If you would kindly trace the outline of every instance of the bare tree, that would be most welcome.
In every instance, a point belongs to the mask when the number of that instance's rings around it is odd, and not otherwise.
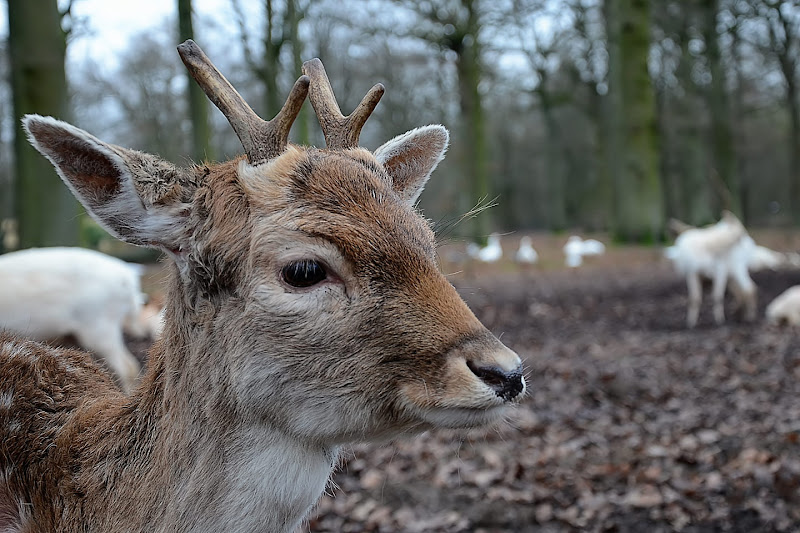
[[[263,28],[259,38],[253,37],[248,26],[248,18],[239,0],[230,0],[236,17],[241,42],[247,67],[264,88],[263,111],[264,115],[274,115],[282,106],[280,80],[284,76],[291,80],[294,73],[298,72],[302,62],[302,47],[299,26],[304,14],[304,6],[297,0],[285,0],[281,3],[270,0],[263,0]],[[305,106],[297,122],[296,136],[299,143],[309,143],[310,137],[307,106]],[[291,61],[287,64],[282,61],[282,52],[291,47]],[[260,45],[254,46],[251,42],[257,39]]]
[[[661,240],[664,222],[661,185],[659,171],[655,97],[648,69],[648,58],[651,40],[650,3],[645,0],[606,0],[606,13],[610,46],[619,46],[614,52],[609,54],[609,90],[620,100],[612,108],[610,118],[614,127],[618,128],[619,146],[614,147],[611,158],[619,161],[615,177],[612,229],[614,238],[625,241]]]
[[[718,14],[720,10],[720,0],[702,0],[700,3],[702,31],[705,43],[710,82],[706,95],[706,100],[710,113],[711,159],[710,179],[722,189],[718,194],[719,200],[716,211],[723,208],[742,215],[740,187],[735,151],[733,142],[732,121],[726,74],[719,42],[718,25]]]
[[[14,215],[14,198],[12,158],[13,147],[2,128],[0,132],[0,254],[5,250],[4,244],[6,231],[13,229],[8,227]],[[12,99],[9,87],[7,83],[9,70],[7,48],[7,42],[0,42],[0,125],[9,124],[12,114],[11,103]]]
[[[191,119],[192,139],[192,156],[196,161],[211,160],[215,158],[211,149],[210,138],[210,128],[208,114],[208,102],[201,88],[194,83],[190,76],[187,72],[187,94]],[[194,39],[192,0],[178,0],[178,23],[179,41],[183,42],[188,39]]]
[[[519,26],[519,45],[525,56],[536,81],[532,91],[536,98],[536,103],[543,119],[545,131],[544,171],[547,177],[548,217],[550,230],[559,231],[566,228],[566,172],[563,167],[567,160],[562,149],[565,145],[561,138],[561,128],[555,113],[556,108],[565,98],[551,90],[550,83],[551,72],[556,64],[554,60],[557,54],[557,33],[549,30],[544,36],[534,23],[528,21]],[[535,2],[514,11],[517,16],[522,12],[527,11],[527,17],[547,16],[545,2]]]
[[[437,0],[432,2],[402,3],[404,7],[410,9],[420,22],[407,29],[407,36],[419,39],[434,46],[439,52],[453,58],[456,72],[460,115],[460,123],[457,134],[463,150],[462,174],[468,177],[470,185],[469,194],[462,195],[461,211],[466,212],[477,202],[486,201],[490,196],[489,165],[490,157],[487,136],[487,121],[485,116],[481,88],[485,73],[483,53],[482,31],[489,8],[489,3],[481,0]],[[467,231],[473,239],[483,242],[490,232],[489,212],[484,210],[472,219]],[[398,7],[401,3],[395,0],[394,4]]]
[[[49,114],[69,119],[67,87],[64,65],[66,49],[66,36],[60,25],[62,13],[59,12],[56,0],[9,0],[7,4],[9,27],[9,45],[15,129],[15,168],[16,172],[15,207],[21,247],[77,244],[79,237],[79,206],[48,163],[40,158],[27,141],[20,122],[21,117],[29,113]]]
[[[795,223],[800,223],[800,108],[798,84],[798,69],[800,65],[800,10],[790,2],[784,2],[776,0],[765,0],[757,4],[758,12],[766,22],[769,38],[769,49],[777,60],[785,85],[785,104],[790,118],[790,133],[788,138],[789,168],[789,208],[793,215]]]
[[[174,21],[170,21],[163,32],[145,32],[135,36],[137,47],[127,51],[120,56],[118,66],[110,73],[87,63],[80,72],[79,83],[82,90],[75,94],[74,103],[84,123],[95,124],[106,123],[103,128],[105,134],[119,143],[126,142],[140,150],[158,153],[162,157],[175,161],[180,161],[189,150],[191,144],[188,106],[180,81],[185,75],[178,60],[174,56],[161,53],[165,48],[174,44]]]
[[[703,24],[708,21],[701,16],[700,2],[683,2],[676,0],[655,5],[653,13],[656,31],[653,54],[658,59],[654,79],[657,101],[661,174],[666,215],[698,225],[704,225],[719,216],[719,201],[714,206],[711,175],[718,175],[709,148],[708,138],[710,79],[707,56],[698,46],[703,35]]]

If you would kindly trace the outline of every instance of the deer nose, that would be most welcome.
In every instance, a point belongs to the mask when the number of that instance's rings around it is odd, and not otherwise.
[[[473,373],[487,385],[494,390],[499,397],[506,401],[510,401],[518,397],[525,390],[525,382],[523,378],[521,364],[511,371],[507,371],[497,366],[484,366],[468,361],[467,366]]]

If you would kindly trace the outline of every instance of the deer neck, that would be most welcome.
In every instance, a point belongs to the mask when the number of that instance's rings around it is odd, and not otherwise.
[[[131,440],[141,447],[130,452],[137,460],[130,473],[138,478],[124,485],[148,486],[161,493],[145,495],[149,501],[135,506],[144,509],[139,519],[143,524],[164,524],[155,530],[173,531],[292,532],[322,494],[338,457],[338,448],[286,434],[267,418],[243,412],[224,391],[230,390],[228,374],[219,356],[227,347],[220,344],[220,333],[209,327],[177,328],[172,320],[164,332],[163,340],[154,347],[142,385],[133,398],[130,424],[148,433]],[[135,424],[135,417],[155,423],[156,430],[148,430],[149,423]],[[129,498],[123,505],[133,507]]]
[[[226,491],[224,503],[220,507],[220,512],[207,527],[199,528],[205,531],[294,531],[320,497],[324,490],[337,458],[337,450],[321,448],[295,439],[275,431],[265,431],[261,428],[250,428],[241,430],[234,441],[237,448],[229,453],[228,480],[231,489]]]
[[[336,461],[337,449],[329,449],[296,439],[268,426],[240,426],[224,431],[216,427],[203,435],[202,430],[185,432],[184,436],[193,435],[196,439],[183,439],[179,444],[173,441],[161,443],[163,461],[157,462],[158,472],[167,478],[157,485],[164,490],[157,501],[170,502],[159,518],[144,522],[163,524],[159,530],[170,531],[290,532],[295,530],[323,492]]]

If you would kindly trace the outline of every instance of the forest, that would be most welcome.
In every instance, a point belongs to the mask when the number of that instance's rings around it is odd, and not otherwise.
[[[71,46],[89,38],[99,21],[75,13],[83,0],[7,0],[8,32],[0,54],[0,217],[5,231],[18,231],[17,247],[94,242],[96,233],[48,165],[25,142],[18,117],[32,112],[57,116],[120,145],[156,153],[176,163],[223,159],[237,153],[237,143],[224,119],[188,80],[174,46],[189,36],[202,45],[261,116],[273,117],[305,59],[320,56],[334,80],[334,88],[346,112],[374,82],[382,82],[388,91],[364,131],[361,143],[372,149],[394,135],[421,124],[442,123],[454,134],[450,152],[419,204],[444,238],[484,239],[491,231],[604,231],[617,242],[660,242],[671,216],[695,225],[714,222],[723,208],[737,213],[749,227],[792,227],[800,220],[800,127],[798,64],[800,60],[800,8],[795,2],[771,0],[503,0],[351,1],[313,0],[230,1],[225,11],[202,11],[189,0],[177,1],[173,15],[131,38],[128,48],[111,64],[101,65],[89,58],[67,57]],[[319,144],[322,138],[311,111],[305,108],[292,132],[294,142]]]

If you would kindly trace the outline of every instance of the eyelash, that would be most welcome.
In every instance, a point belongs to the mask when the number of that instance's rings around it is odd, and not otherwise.
[[[298,288],[304,288],[311,287],[320,283],[328,278],[327,268],[319,261],[312,259],[303,259],[301,260],[293,261],[284,266],[281,271],[281,276],[284,282],[293,287]]]

